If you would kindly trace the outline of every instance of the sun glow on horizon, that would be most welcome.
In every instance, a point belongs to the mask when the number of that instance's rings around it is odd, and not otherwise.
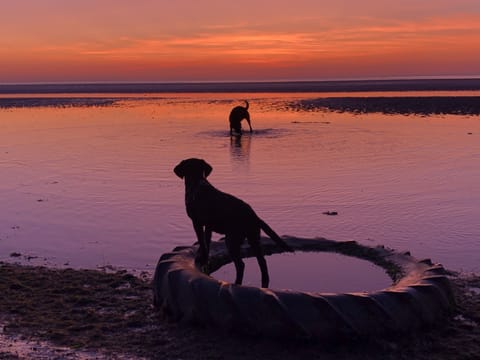
[[[346,12],[344,16],[335,15],[335,8],[323,14],[321,5],[306,0],[298,2],[316,9],[307,16],[308,8],[302,16],[288,17],[288,13],[276,12],[267,21],[254,13],[242,20],[228,21],[226,10],[219,8],[215,19],[206,9],[189,22],[174,12],[174,4],[165,9],[158,5],[156,16],[150,15],[153,3],[138,13],[121,0],[116,14],[94,19],[88,24],[84,14],[72,12],[80,6],[50,10],[37,18],[23,14],[13,5],[4,13],[18,14],[18,26],[6,15],[0,15],[0,32],[13,34],[0,39],[0,82],[29,81],[175,81],[240,80],[244,79],[271,80],[288,78],[309,79],[359,77],[470,75],[480,74],[480,66],[475,59],[480,58],[480,7],[469,1],[459,1],[477,11],[455,11],[447,7],[445,12],[426,16],[379,16],[369,15],[366,10],[356,15]],[[104,6],[97,5],[99,13],[108,14]],[[138,26],[120,26],[121,20]],[[125,16],[128,9],[132,10],[132,16]],[[34,3],[29,0],[21,0],[20,3]],[[367,1],[372,7],[376,1]]]

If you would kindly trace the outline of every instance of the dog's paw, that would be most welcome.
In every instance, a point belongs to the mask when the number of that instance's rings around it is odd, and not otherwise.
[[[202,263],[195,261],[195,265],[202,273],[209,274],[209,269],[208,262],[206,263]]]
[[[208,262],[208,256],[203,255],[205,254],[197,253],[196,257],[195,258],[195,263],[197,267],[201,268],[206,266]]]

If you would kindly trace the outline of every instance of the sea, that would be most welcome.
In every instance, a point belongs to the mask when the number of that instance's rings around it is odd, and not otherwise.
[[[280,235],[315,239],[321,237],[338,241],[354,241],[369,246],[384,246],[399,251],[408,251],[418,259],[429,258],[453,271],[479,273],[480,229],[480,79],[386,80],[285,82],[187,83],[0,84],[0,261],[32,265],[110,270],[125,269],[134,273],[152,273],[160,256],[179,245],[191,245],[196,241],[191,222],[185,211],[183,181],[173,173],[173,168],[183,159],[194,157],[206,160],[214,168],[208,179],[218,189],[243,199]],[[271,287],[320,292],[372,291],[389,286],[391,281],[382,269],[364,260],[329,253],[294,253],[268,256],[267,260],[271,275]],[[236,138],[229,135],[228,116],[233,107],[244,104],[249,103],[253,132]],[[254,259],[248,259],[245,283],[257,287],[261,279]],[[233,281],[234,267],[228,265],[211,275],[225,281]],[[221,235],[215,233],[214,240],[221,240]]]

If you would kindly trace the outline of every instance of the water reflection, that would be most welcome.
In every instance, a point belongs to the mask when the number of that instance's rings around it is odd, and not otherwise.
[[[231,158],[234,163],[239,164],[246,166],[248,165],[250,156],[251,149],[252,135],[246,134],[242,136],[230,136],[230,152]]]
[[[253,133],[229,140],[226,115],[231,103],[218,102],[223,99],[231,100],[231,94],[198,95],[200,99],[188,94],[177,94],[162,98],[129,99],[114,106],[92,107],[25,107],[0,110],[0,163],[3,167],[0,194],[3,206],[0,212],[0,259],[6,259],[11,252],[37,256],[70,266],[93,267],[97,265],[115,264],[139,269],[148,268],[160,255],[179,245],[190,245],[193,241],[192,229],[184,210],[184,188],[172,174],[171,167],[180,159],[194,156],[207,159],[221,171],[215,172],[215,184],[250,202],[280,235],[287,234],[306,237],[322,236],[338,240],[353,240],[408,250],[417,257],[430,257],[450,268],[478,271],[480,196],[479,143],[480,123],[477,116],[411,116],[370,114],[359,117],[348,113],[279,111],[274,104],[311,96],[295,94],[256,95],[256,113]],[[337,210],[341,216],[326,216],[321,213],[327,210]],[[320,124],[328,118],[329,125]],[[274,266],[274,256],[268,266]]]
[[[333,293],[364,292],[377,291],[391,286],[392,281],[383,269],[366,260],[334,253],[318,252],[304,252],[298,251],[292,254],[287,253],[272,255],[267,258],[270,277],[270,289],[288,289],[298,291]],[[260,272],[255,258],[244,258],[245,268],[244,285],[255,286],[259,285]],[[232,263],[228,263],[212,274],[216,279],[228,282],[233,282],[235,275],[235,270]]]

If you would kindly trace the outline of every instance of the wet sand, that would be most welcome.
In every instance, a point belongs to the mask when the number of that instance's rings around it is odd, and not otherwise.
[[[330,97],[307,100],[302,100],[291,104],[292,109],[305,111],[326,110],[341,112],[350,112],[356,114],[376,113],[410,115],[420,115],[424,116],[437,115],[480,115],[480,97],[476,96],[426,96],[421,98],[415,97],[390,97]]]
[[[0,316],[3,329],[0,333],[0,359],[39,358],[84,359],[134,359],[138,358],[157,359],[251,359],[259,358],[296,359],[300,358],[321,359],[477,359],[480,349],[480,276],[451,275],[457,306],[444,322],[431,329],[415,334],[407,334],[386,339],[353,339],[339,343],[312,343],[305,341],[281,341],[223,333],[192,325],[169,323],[159,318],[152,306],[152,295],[149,276],[145,273],[136,277],[124,271],[112,271],[56,269],[0,263]]]

